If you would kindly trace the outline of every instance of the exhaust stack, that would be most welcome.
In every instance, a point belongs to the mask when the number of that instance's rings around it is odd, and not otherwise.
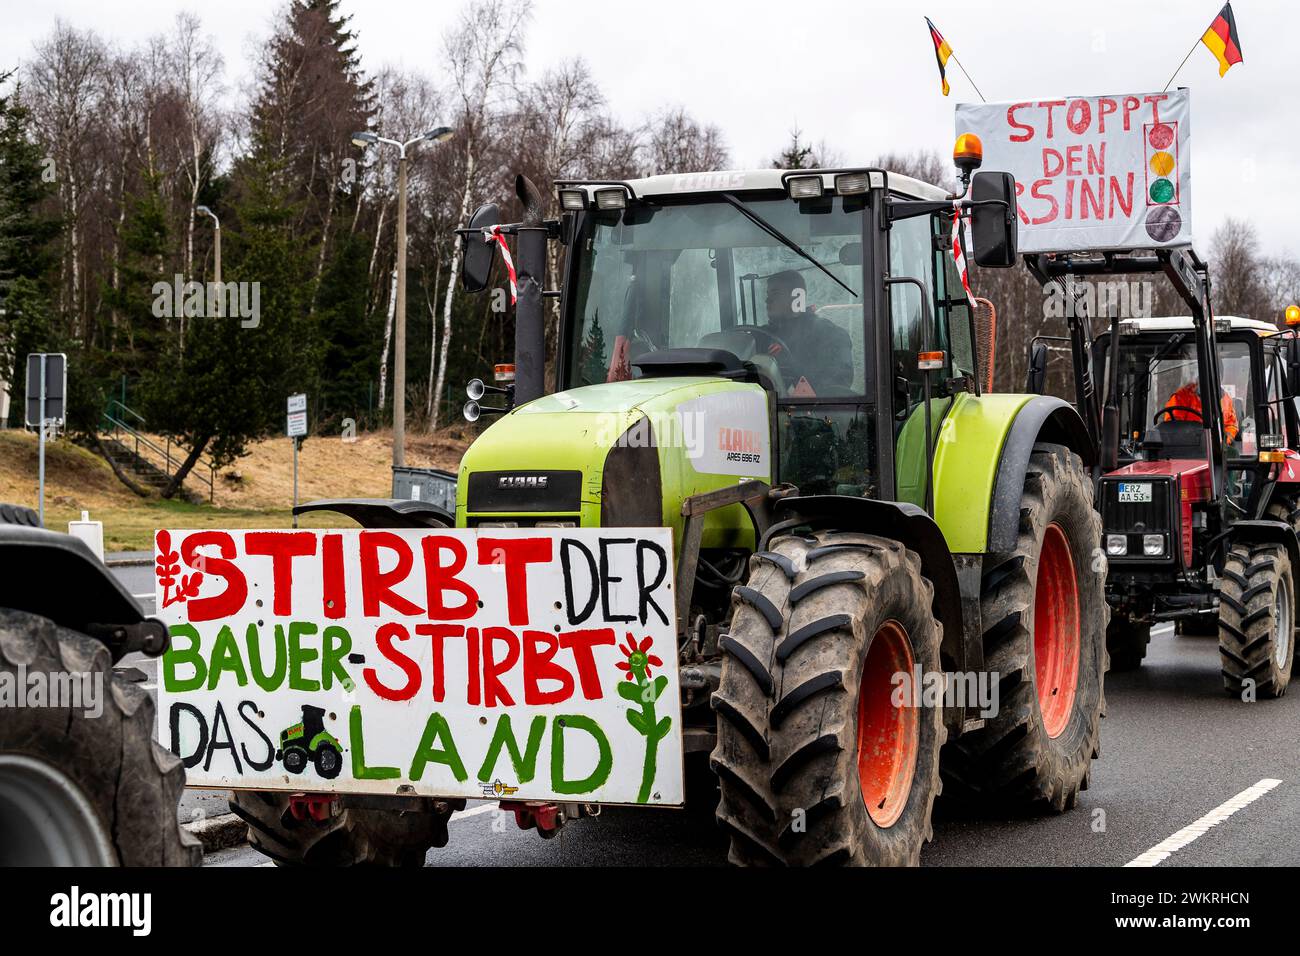
[[[544,394],[545,383],[544,284],[545,280],[547,229],[543,223],[544,202],[535,185],[526,176],[518,175],[515,186],[524,214],[517,231],[517,288],[515,347],[515,403],[520,404],[539,398]]]

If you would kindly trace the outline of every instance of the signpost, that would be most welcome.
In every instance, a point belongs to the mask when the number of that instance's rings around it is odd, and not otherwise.
[[[45,447],[48,426],[53,425],[57,428],[64,423],[66,412],[67,379],[66,374],[66,355],[62,353],[30,353],[27,358],[25,422],[28,427],[35,427],[39,429],[38,508],[40,524],[44,528],[45,473]]]
[[[298,503],[298,460],[299,438],[307,435],[307,396],[303,393],[289,395],[287,402],[287,435],[293,440],[293,504],[295,511]],[[298,528],[298,519],[295,512],[292,523],[294,528]]]
[[[1010,172],[1015,176],[1018,203],[1020,251],[1028,253],[1068,250],[1100,251],[1189,245],[1192,241],[1190,179],[1190,103],[1187,89],[1161,93],[1043,99],[1011,103],[959,104],[956,110],[956,132],[975,132],[983,142],[984,168]]]

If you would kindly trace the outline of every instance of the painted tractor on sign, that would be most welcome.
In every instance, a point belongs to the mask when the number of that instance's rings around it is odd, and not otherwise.
[[[1136,669],[1145,656],[1153,623],[1172,621],[1182,634],[1218,635],[1224,690],[1246,698],[1282,696],[1294,672],[1300,516],[1300,429],[1294,399],[1300,392],[1300,347],[1294,329],[1283,333],[1270,322],[1211,314],[1209,269],[1191,250],[1163,249],[1132,252],[1031,257],[1029,264],[1043,282],[1067,283],[1071,278],[1163,273],[1188,307],[1187,317],[1128,319],[1110,316],[1109,329],[1093,337],[1090,319],[1079,310],[1070,319],[1078,403],[1100,446],[1103,469],[1098,494],[1108,564],[1107,593],[1112,612],[1107,645],[1114,670]],[[1042,371],[1045,355],[1040,344],[1031,358],[1031,378]],[[1300,309],[1287,316],[1300,324]]]
[[[486,289],[500,237],[514,242],[517,285],[515,379],[502,410],[478,404],[487,387],[471,382],[467,418],[499,414],[462,458],[454,514],[417,502],[327,500],[299,510],[333,510],[384,527],[670,527],[673,532],[685,750],[709,775],[712,799],[736,864],[915,864],[931,832],[931,809],[942,785],[945,797],[998,810],[1073,807],[1098,750],[1107,614],[1086,424],[1068,403],[1051,397],[981,393],[974,315],[950,246],[955,204],[971,220],[975,260],[986,267],[1016,263],[1016,190],[1009,174],[979,171],[974,139],[965,137],[960,158],[969,198],[881,169],[767,170],[558,182],[561,218],[544,220],[542,196],[521,176],[522,222],[502,225],[496,206],[481,207],[463,231],[466,289]],[[236,793],[254,842],[282,855],[301,838],[283,824],[286,796]],[[558,392],[544,394],[544,302],[559,298]],[[543,289],[549,243],[564,253],[560,290]],[[345,810],[330,822],[361,846],[367,833]],[[529,814],[532,820],[570,820],[588,810],[576,805]],[[942,691],[923,701],[920,684]]]
[[[286,771],[294,775],[301,774],[309,763],[314,764],[317,774],[326,779],[332,779],[338,776],[342,768],[342,746],[338,739],[324,729],[325,709],[310,705],[302,705],[302,720],[281,732],[279,745],[274,758],[281,761]]]

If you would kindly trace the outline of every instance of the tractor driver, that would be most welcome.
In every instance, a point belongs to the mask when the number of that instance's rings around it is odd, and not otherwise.
[[[767,330],[779,338],[789,348],[788,356],[781,356],[782,346],[774,342],[769,346],[769,353],[793,373],[793,387],[799,390],[801,380],[816,393],[829,387],[850,388],[853,382],[852,343],[849,334],[830,321],[816,315],[806,304],[806,287],[803,276],[797,271],[788,270],[769,276],[766,285]]]
[[[1165,409],[1174,409],[1165,417],[1182,421],[1199,421],[1202,408],[1199,380],[1191,379],[1173,392],[1165,405]],[[1238,422],[1232,398],[1224,391],[1221,395],[1221,407],[1225,434],[1228,444],[1234,443],[1239,432]]]

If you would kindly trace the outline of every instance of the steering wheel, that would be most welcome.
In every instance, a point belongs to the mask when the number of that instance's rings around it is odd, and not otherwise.
[[[1164,407],[1153,416],[1153,424],[1158,424],[1161,417],[1165,415],[1170,415],[1170,420],[1173,420],[1171,412],[1185,412],[1195,415],[1198,421],[1204,422],[1204,418],[1200,409],[1187,406],[1175,405],[1170,405]]]
[[[786,342],[779,336],[764,327],[747,325],[735,327],[732,331],[748,334],[754,341],[755,352],[761,352],[774,358],[784,377],[789,378],[789,370],[785,360],[792,356],[792,351]],[[761,338],[767,343],[767,347],[761,346],[757,340]],[[777,351],[771,350],[774,345]]]

